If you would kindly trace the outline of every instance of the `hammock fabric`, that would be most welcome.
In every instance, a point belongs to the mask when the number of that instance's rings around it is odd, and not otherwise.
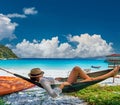
[[[10,86],[8,86],[9,91],[7,94],[7,87],[6,90],[5,94],[4,93],[0,93],[0,95],[11,94],[9,93],[11,93],[20,91],[24,89],[30,88],[36,85],[42,88],[43,88],[40,83],[34,81],[30,79],[25,77],[18,74],[12,73],[14,76],[17,76],[15,77],[11,77],[12,80],[14,80],[14,83],[13,82],[14,86],[13,87],[12,85],[12,81],[10,82],[8,78],[6,77],[8,76],[4,77],[4,83],[9,83],[10,83],[10,84],[12,88],[11,92],[10,90]],[[64,93],[73,92],[78,91],[91,85],[93,85],[104,80],[105,79],[99,80],[90,81],[84,82],[80,82],[81,80],[81,78],[78,78],[78,81],[69,86],[65,86],[62,91]],[[87,74],[91,77],[96,77],[107,73],[111,71],[113,69],[108,69],[106,70],[100,71],[89,73]],[[63,81],[63,82],[67,80],[67,78],[62,78],[61,81]],[[0,82],[2,82],[3,84],[3,80],[1,78],[4,76],[0,76]],[[4,86],[0,85],[0,88],[3,89],[4,89]],[[22,87],[20,88],[18,87],[19,83],[20,83]],[[56,85],[52,85],[51,84],[52,88],[56,87]],[[19,77],[20,78],[22,79],[20,79],[16,78]],[[25,83],[28,85],[23,85]],[[18,80],[16,82],[15,79],[16,79]],[[12,72],[7,71],[10,73]],[[26,83],[25,81],[26,79]],[[14,85],[16,84],[18,85]],[[14,87],[14,90],[13,88]],[[18,88],[20,89],[17,89]]]

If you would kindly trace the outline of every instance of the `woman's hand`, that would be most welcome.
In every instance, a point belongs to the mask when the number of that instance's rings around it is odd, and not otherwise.
[[[58,87],[61,89],[65,88],[63,87],[65,86],[72,85],[68,82],[64,82]]]

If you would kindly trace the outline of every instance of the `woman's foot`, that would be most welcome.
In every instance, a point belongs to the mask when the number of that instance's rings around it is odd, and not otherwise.
[[[120,68],[120,66],[116,66],[113,70],[113,72],[111,74],[112,78],[113,77],[119,72]]]

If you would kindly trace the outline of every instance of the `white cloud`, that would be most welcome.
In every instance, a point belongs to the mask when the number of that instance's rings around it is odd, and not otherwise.
[[[17,13],[7,14],[6,16],[9,18],[26,18],[28,14],[29,15],[34,15],[38,13],[37,9],[36,11],[35,8],[36,7],[33,7],[29,8],[24,8],[23,11],[25,13],[21,14]]]
[[[25,15],[33,15],[38,13],[37,9],[36,11],[35,8],[36,7],[33,7],[29,8],[24,8],[23,10]]]
[[[58,37],[54,37],[50,40],[45,40],[44,38],[41,42],[35,41],[35,40],[31,43],[25,39],[24,38],[23,42],[19,43],[16,45],[16,49],[13,49],[14,52],[19,56],[24,58],[28,57],[41,58],[52,58],[59,57],[57,58],[66,57],[64,56],[69,54],[68,53],[66,50],[70,49],[70,46],[66,43],[64,43],[59,46],[59,44]],[[64,54],[61,53],[65,52],[64,53]]]
[[[77,42],[78,44],[76,50],[76,56],[81,57],[89,57],[102,56],[107,55],[113,52],[112,43],[108,43],[104,40],[102,39],[100,35],[97,35],[95,34],[91,36],[88,34],[82,34],[79,36],[77,35],[72,37],[71,35],[69,38],[69,40],[72,42]]]
[[[20,43],[17,44],[15,49],[12,50],[20,57],[25,58],[33,57],[34,58],[69,58],[80,57],[84,58],[89,57],[104,56],[109,54],[113,52],[112,44],[111,43],[107,43],[106,41],[102,39],[100,35],[97,35],[95,34],[91,36],[88,34],[81,34],[83,35],[78,36],[80,35],[73,36],[69,36],[69,40],[71,43],[75,43],[75,42],[79,43],[75,47],[66,42],[67,43],[60,43],[58,39],[58,37],[54,37],[50,40],[48,40],[44,39],[40,42],[34,39],[33,42],[30,42],[25,39]]]
[[[36,9],[35,11],[35,7],[30,7],[32,8],[24,8],[24,13],[26,14],[20,14],[16,13],[4,15],[5,14],[0,14],[0,40],[6,39],[10,39],[11,40],[17,37],[14,35],[14,32],[16,28],[17,25],[18,27],[18,24],[14,22],[13,21],[12,23],[10,18],[26,18],[27,16],[26,15],[30,14],[28,15],[32,14],[30,15],[37,14],[38,13]]]
[[[23,14],[14,13],[12,14],[7,14],[6,16],[10,18],[25,18],[27,17]]]
[[[0,40],[7,38],[11,40],[12,39],[16,38],[17,37],[13,34],[15,29],[18,24],[16,23],[12,23],[11,20],[12,19],[10,19],[6,16],[2,14],[0,14]]]

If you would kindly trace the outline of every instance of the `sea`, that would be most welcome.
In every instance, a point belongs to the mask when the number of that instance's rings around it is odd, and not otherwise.
[[[39,68],[45,72],[45,76],[51,76],[53,77],[60,76],[58,77],[62,76],[60,77],[68,76],[69,72],[74,68],[72,67],[78,66],[82,68],[84,70],[86,70],[95,71],[108,69],[108,63],[104,61],[106,60],[104,59],[76,59],[78,58],[70,59],[71,58],[67,59],[61,58],[62,59],[58,58],[60,59],[55,58],[51,59],[53,58],[47,59],[49,58],[22,58],[20,59],[10,59],[0,60],[0,68],[2,68],[10,71],[15,73],[19,73],[19,74],[27,76],[27,75],[32,68]],[[9,74],[2,71],[1,71],[0,75],[9,75]],[[98,67],[99,66],[101,67],[99,68],[92,68],[92,66]]]

